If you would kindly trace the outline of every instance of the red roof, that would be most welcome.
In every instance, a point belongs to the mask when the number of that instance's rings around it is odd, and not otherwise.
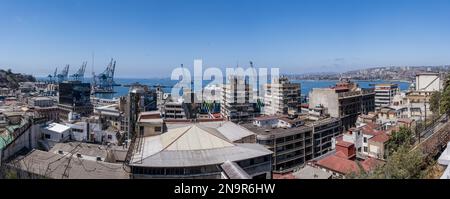
[[[354,161],[343,158],[336,155],[333,155],[326,157],[318,161],[317,161],[316,165],[320,166],[327,169],[343,174],[349,174],[353,172],[359,172],[359,170],[358,165]]]
[[[383,143],[387,142],[390,138],[386,133],[381,133],[369,139],[371,141],[376,142]]]
[[[362,129],[362,133],[367,135],[371,135],[375,136],[379,134],[383,133],[383,131],[379,131],[375,129],[373,124],[371,125],[368,124],[364,126],[360,129]]]
[[[337,155],[331,155],[329,156],[324,158],[316,162],[316,165],[335,172],[346,175],[352,173],[359,173],[360,169],[356,161],[355,161],[340,157]],[[375,168],[377,165],[382,164],[382,161],[372,158],[368,158],[361,162],[360,163],[362,167],[365,171],[369,171]]]

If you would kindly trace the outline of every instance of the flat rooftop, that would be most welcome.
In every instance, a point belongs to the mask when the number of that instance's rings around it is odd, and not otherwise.
[[[70,127],[68,126],[56,123],[52,123],[44,127],[46,129],[50,131],[56,132],[58,133],[62,133],[70,129]]]
[[[96,161],[96,157],[100,157],[102,162],[103,161],[107,158],[108,152],[108,147],[104,145],[92,144],[88,143],[76,142],[70,142],[68,143],[59,143],[55,144],[55,146],[51,148],[50,152],[57,154],[61,151],[68,156],[72,155],[81,154],[83,159]]]
[[[328,117],[330,118],[324,118],[317,120],[319,121],[310,120],[304,117],[300,117],[300,121],[302,118],[305,123],[304,125],[296,127],[288,128],[279,128],[263,127],[259,127],[250,122],[239,124],[243,127],[253,132],[258,135],[268,135],[266,136],[275,135],[297,134],[302,131],[307,131],[312,130],[312,127],[315,126],[326,124],[339,121],[339,120],[340,119]]]
[[[245,124],[240,124],[240,125],[249,130],[253,132],[258,135],[265,135],[269,136],[274,135],[296,134],[302,131],[304,131],[304,132],[312,130],[312,127],[303,125],[304,126],[289,128],[280,128],[260,127],[256,126],[252,123],[243,123]]]
[[[330,179],[332,176],[332,174],[322,170],[323,169],[316,168],[309,165],[306,165],[306,166],[298,171],[293,173],[296,179]]]

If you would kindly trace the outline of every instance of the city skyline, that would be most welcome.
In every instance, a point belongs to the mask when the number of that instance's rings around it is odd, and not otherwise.
[[[82,1],[78,0],[56,1],[50,0],[35,2],[1,0],[0,5],[0,26],[6,29],[0,33],[0,66],[4,69],[10,68],[15,72],[27,73],[38,76],[45,76],[53,72],[56,67],[61,68],[67,64],[71,64],[71,72],[77,69],[83,61],[88,61],[87,76],[91,75],[92,55],[95,54],[94,72],[101,73],[111,57],[117,60],[117,76],[144,78],[169,77],[173,69],[183,64],[188,67],[192,67],[194,59],[203,59],[205,67],[232,67],[237,66],[248,67],[250,59],[258,67],[280,67],[280,73],[340,72],[371,67],[397,65],[401,66],[448,65],[450,60],[447,54],[450,50],[450,39],[444,36],[450,34],[450,14],[446,13],[450,6],[450,2],[436,0],[431,3],[427,1],[325,1],[251,1],[134,1],[124,4],[119,1]]]

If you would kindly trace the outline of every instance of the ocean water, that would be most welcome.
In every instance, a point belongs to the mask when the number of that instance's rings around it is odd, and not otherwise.
[[[141,84],[150,86],[159,85],[166,86],[162,89],[166,92],[170,92],[170,87],[174,86],[178,81],[174,80],[170,80],[169,78],[155,79],[142,79],[120,78],[115,78],[116,83],[123,85],[131,84],[137,82]],[[302,95],[307,96],[310,90],[314,88],[327,88],[332,86],[336,84],[338,80],[294,80],[291,82],[300,83],[301,85],[301,91]],[[407,82],[395,81],[386,81],[378,80],[376,81],[355,81],[360,87],[365,88],[371,88],[374,84],[387,83],[391,83],[398,84],[401,90],[407,90],[411,84]],[[116,97],[127,95],[129,87],[118,86],[114,89],[116,93],[108,94],[97,94],[97,97],[106,98],[110,99]],[[203,85],[204,86],[209,82],[204,82]]]
[[[163,90],[166,92],[170,92],[170,88],[174,86],[179,81],[175,80],[172,80],[169,78],[140,79],[136,78],[116,78],[115,81],[118,84],[123,85],[127,85],[135,83],[139,83],[144,85],[153,86],[160,85],[164,86]],[[292,82],[299,83],[301,84],[301,95],[307,96],[310,90],[314,88],[327,88],[332,86],[336,84],[338,80],[292,80]],[[409,89],[410,83],[402,81],[389,81],[377,80],[375,81],[355,81],[360,87],[365,88],[371,88],[374,84],[387,83],[391,83],[398,84],[401,91]],[[127,95],[129,87],[121,86],[116,86],[114,89],[115,93],[103,94],[96,94],[96,97],[104,98],[109,99],[116,98],[122,96]],[[210,81],[204,81],[202,86],[206,86]],[[84,82],[89,82],[92,80],[89,78],[85,78]],[[45,78],[37,78],[43,81],[48,80]]]

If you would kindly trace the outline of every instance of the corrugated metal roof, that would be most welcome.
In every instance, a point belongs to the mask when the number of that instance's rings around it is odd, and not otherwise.
[[[141,143],[134,152],[131,162],[137,166],[160,167],[178,167],[193,166],[221,164],[227,160],[232,161],[247,159],[272,154],[272,152],[261,145],[257,144],[235,144],[230,141],[218,131],[212,128],[201,126],[197,124],[193,124],[189,126],[172,129],[161,135],[148,137],[144,137]]]
[[[34,150],[23,157],[20,156],[13,160],[15,163],[16,161],[20,164],[15,164],[12,166],[18,167],[23,170],[42,176],[58,179],[66,178],[73,179],[124,179],[129,178],[129,176],[121,164],[117,164],[80,159],[74,156],[70,160],[70,156],[66,156],[38,150]]]
[[[227,161],[221,165],[221,167],[224,172],[228,177],[230,179],[251,179],[251,177],[238,165],[237,164],[237,163],[229,161]]]
[[[209,165],[216,165],[224,163],[226,161],[237,161],[259,157],[272,154],[272,152],[264,147],[258,144],[237,144],[236,146],[212,149],[204,150],[190,150],[174,151],[164,150],[156,153],[150,156],[143,157],[142,162],[138,155],[134,156],[130,164],[134,166],[157,167],[187,167]]]
[[[210,129],[212,129],[216,130],[221,135],[225,137],[232,142],[236,141],[248,136],[254,135],[255,133],[241,126],[229,121],[220,121],[218,122],[205,122],[197,123],[197,125],[201,128],[206,129],[211,132],[214,131]],[[169,130],[172,129],[189,126],[193,124],[189,123],[170,123],[172,124],[167,124]]]

